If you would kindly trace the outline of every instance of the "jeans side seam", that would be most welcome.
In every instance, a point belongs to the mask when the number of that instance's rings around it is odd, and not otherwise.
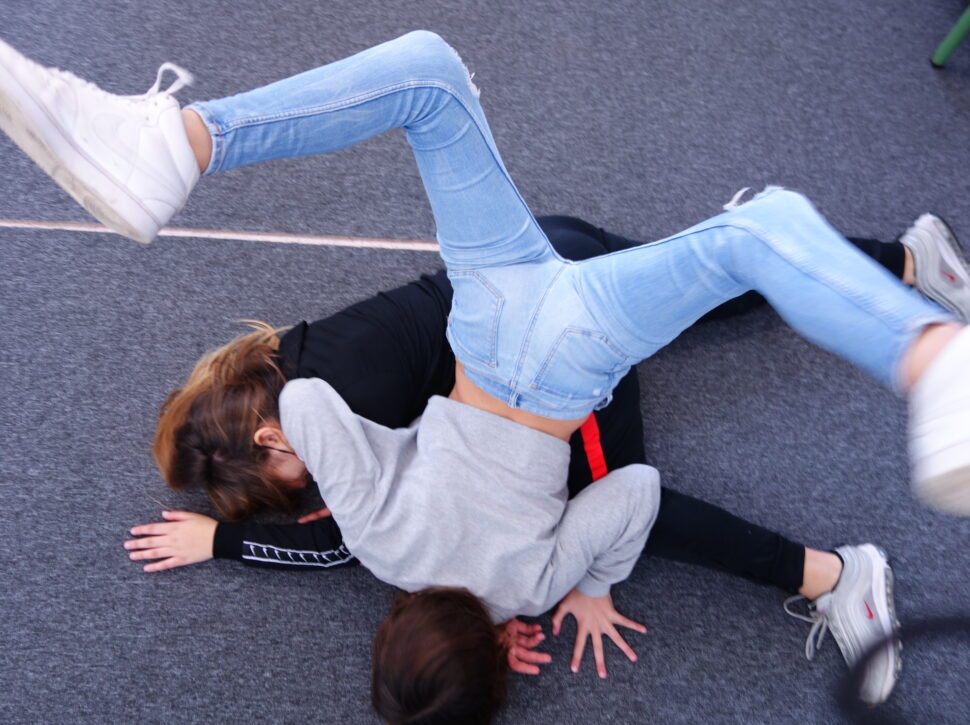
[[[466,102],[462,93],[458,91],[450,84],[435,79],[413,79],[408,81],[392,84],[335,102],[269,115],[252,117],[230,122],[212,122],[211,126],[219,129],[222,135],[248,127],[290,119],[324,114],[348,108],[410,89],[425,88],[441,90],[458,103],[473,122],[495,163],[513,190],[519,202],[531,218],[531,223],[537,230],[555,256],[559,258],[539,226],[510,176],[492,142],[485,123]],[[212,171],[219,170],[226,154],[224,148],[219,148],[219,165],[211,164]]]
[[[852,285],[844,284],[841,280],[814,269],[810,271],[795,262],[782,244],[761,226],[750,220],[743,219],[723,225],[736,228],[750,233],[769,246],[773,252],[800,273],[813,279],[834,290],[859,309],[877,318],[890,329],[897,330],[905,329],[909,319],[880,304],[872,296],[857,294]]]
[[[789,254],[758,224],[749,220],[723,220],[718,223],[694,228],[660,240],[642,245],[652,247],[672,242],[699,233],[719,228],[735,228],[751,234],[770,247],[774,253],[800,273],[813,278],[825,285],[832,288],[860,309],[879,318],[885,324],[892,329],[906,328],[908,320],[900,317],[890,310],[885,310],[877,304],[865,304],[866,297],[861,299],[854,292],[851,286],[844,285],[839,281],[813,271],[809,272],[792,260]],[[621,250],[596,258],[601,260],[607,257],[623,255],[637,250],[635,248]],[[885,317],[892,317],[892,326],[886,321]]]
[[[319,115],[345,109],[402,91],[417,88],[429,88],[442,90],[459,102],[480,128],[478,121],[474,114],[462,100],[459,94],[448,84],[444,84],[438,81],[412,80],[386,86],[337,101],[267,115],[251,116],[223,124],[227,132],[262,124],[302,117]]]
[[[602,329],[610,329],[617,326],[624,334],[625,342],[620,346],[629,357],[637,357],[625,351],[630,341],[663,347],[668,343],[654,340],[645,340],[640,329],[628,317],[625,313],[619,315],[611,314],[609,310],[605,308],[597,311],[593,318]],[[730,225],[718,223],[707,226],[695,226],[689,229],[653,242],[647,242],[628,248],[618,250],[586,260],[570,263],[567,259],[566,263],[580,268],[587,263],[599,263],[608,258],[634,254],[646,247],[653,248],[660,245],[665,245],[705,231]],[[578,294],[585,300],[585,277],[581,268],[575,278],[575,283],[578,287]],[[604,314],[609,318],[605,326],[603,320],[599,319],[599,314]],[[613,335],[614,345],[620,345]]]
[[[783,249],[784,245],[779,248],[772,236],[752,220],[741,220],[751,226],[735,222],[727,225],[742,229],[752,234],[769,246],[782,259],[801,273],[814,279],[836,291],[847,301],[870,316],[874,317],[883,325],[892,332],[893,348],[892,353],[893,357],[886,372],[886,381],[896,394],[905,394],[906,389],[902,367],[905,354],[920,331],[928,325],[942,322],[953,321],[954,317],[941,308],[940,315],[925,313],[909,317],[903,316],[881,305],[871,297],[856,295],[851,285],[845,285],[840,281],[815,270],[809,271],[794,263]]]
[[[851,287],[816,271],[809,271],[795,262],[781,245],[756,222],[746,219],[727,219],[723,213],[717,223],[697,225],[688,230],[642,246],[652,246],[671,243],[689,236],[719,228],[734,228],[753,235],[772,250],[783,261],[794,268],[798,273],[814,279],[821,284],[827,286],[865,314],[874,317],[891,332],[894,340],[892,352],[894,356],[888,370],[884,371],[885,380],[896,393],[902,392],[906,387],[901,384],[902,377],[900,371],[903,356],[916,335],[928,324],[950,321],[954,318],[942,310],[938,316],[927,312],[911,317],[903,316],[880,305],[869,297],[859,297]],[[606,311],[609,318],[632,339],[652,344],[651,341],[644,340],[636,325],[623,314],[610,314]],[[603,256],[607,257],[635,252],[637,248],[616,251]],[[579,274],[579,284],[583,286],[583,275]]]

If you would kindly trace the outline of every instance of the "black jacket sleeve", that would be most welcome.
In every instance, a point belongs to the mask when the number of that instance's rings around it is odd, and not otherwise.
[[[252,566],[298,570],[324,570],[358,564],[357,560],[344,545],[339,528],[331,517],[304,524],[266,524],[221,522],[217,525],[213,545],[214,558],[235,559]]]

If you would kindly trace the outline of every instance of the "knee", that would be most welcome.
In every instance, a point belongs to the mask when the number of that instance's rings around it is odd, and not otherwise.
[[[466,86],[475,96],[479,92],[472,82],[470,74],[457,51],[438,34],[427,30],[415,30],[401,37],[399,41],[407,45],[419,67],[458,90]]]
[[[809,198],[800,192],[784,189],[780,189],[774,193],[777,202],[793,214],[803,215],[808,214],[817,215],[817,210]]]
[[[450,50],[448,43],[439,35],[432,31],[420,29],[409,32],[400,38],[415,48],[420,48],[430,53],[443,53]]]

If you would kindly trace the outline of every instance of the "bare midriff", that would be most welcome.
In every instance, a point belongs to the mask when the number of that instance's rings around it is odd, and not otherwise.
[[[464,373],[462,364],[456,361],[456,378],[455,385],[449,396],[450,399],[472,406],[565,441],[583,424],[588,416],[569,420],[558,420],[545,417],[519,409],[512,408],[484,391],[473,383]]]

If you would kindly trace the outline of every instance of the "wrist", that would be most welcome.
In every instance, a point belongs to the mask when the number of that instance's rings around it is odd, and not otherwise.
[[[227,522],[217,522],[212,541],[212,554],[213,558],[242,560],[243,533],[243,524]]]
[[[598,581],[589,577],[585,577],[575,588],[577,592],[591,598],[600,598],[610,594],[611,586],[610,584]]]

